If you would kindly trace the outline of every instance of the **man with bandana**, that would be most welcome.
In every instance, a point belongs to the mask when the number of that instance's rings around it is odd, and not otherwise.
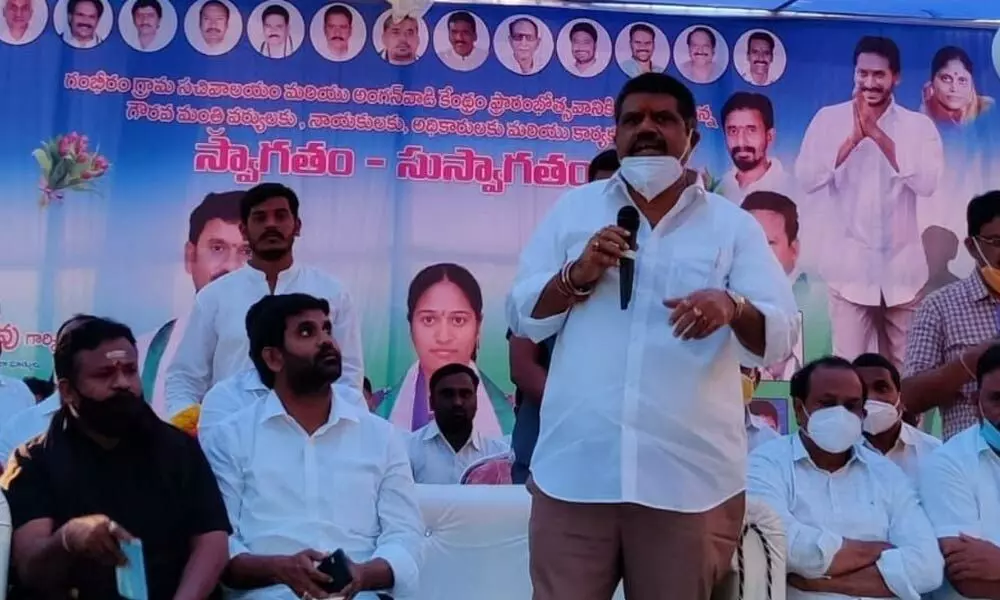
[[[976,365],[977,402],[980,415],[979,422],[951,438],[922,464],[920,480],[921,496],[945,556],[947,583],[940,597],[955,598],[955,591],[965,598],[1000,599],[1000,346],[991,346],[979,359]]]
[[[227,537],[230,527],[223,502],[210,468],[196,440],[160,420],[143,399],[134,337],[128,327],[106,319],[90,318],[64,329],[55,349],[54,360],[62,406],[54,415],[47,432],[16,450],[0,482],[10,507],[13,527],[12,561],[15,585],[25,597],[118,598],[115,567],[126,563],[121,543],[136,541],[141,544],[150,598],[207,598],[214,590],[227,560]]]

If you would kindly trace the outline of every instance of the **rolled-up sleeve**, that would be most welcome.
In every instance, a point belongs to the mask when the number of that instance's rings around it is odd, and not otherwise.
[[[509,327],[517,336],[527,338],[537,343],[558,333],[565,321],[567,312],[541,319],[532,318],[532,314],[541,295],[550,280],[558,274],[568,259],[560,231],[560,215],[566,202],[565,195],[541,222],[521,254],[518,271],[511,289],[506,300],[506,314]]]
[[[338,387],[349,386],[355,391],[361,393],[363,388],[364,370],[364,362],[360,320],[357,315],[357,311],[349,294],[346,290],[342,290],[334,297],[329,299],[335,312],[333,327],[333,333],[342,353],[342,375],[335,385]]]
[[[423,534],[424,528],[406,449],[400,436],[390,435],[387,452],[387,469],[380,485],[376,506],[381,533],[378,537],[373,557],[384,559],[391,567],[395,582],[392,595],[410,597],[419,592],[419,574],[423,557]]]
[[[790,490],[788,469],[792,468],[789,455],[787,466],[770,454],[780,442],[773,442],[750,454],[749,460],[747,492],[749,496],[768,505],[781,519],[786,531],[788,552],[787,559],[787,571],[809,579],[816,579],[825,575],[844,542],[841,536],[822,529],[801,523],[790,512]]]
[[[895,547],[882,553],[876,565],[888,588],[902,600],[920,600],[921,596],[939,588],[943,582],[944,560],[930,522],[913,486],[902,472],[897,470],[879,477],[890,492],[890,524],[888,540]]]
[[[744,213],[737,234],[729,285],[730,289],[743,296],[763,315],[765,323],[765,349],[763,357],[756,355],[740,345],[742,365],[762,367],[782,362],[791,354],[799,334],[798,310],[790,281],[769,246],[765,235],[759,223],[750,214]]]
[[[943,144],[937,128],[927,116],[918,113],[911,115],[913,121],[910,127],[900,128],[901,136],[895,140],[896,163],[899,168],[897,177],[918,196],[932,196],[936,190],[944,167]]]
[[[200,292],[196,297],[187,324],[171,363],[167,368],[165,381],[166,415],[169,418],[193,404],[199,404],[211,386],[213,373],[213,359],[218,340],[213,324],[215,310],[204,299]]]
[[[199,440],[208,463],[216,479],[232,529],[229,539],[230,558],[251,552],[241,539],[239,523],[244,486],[244,481],[239,463],[239,442],[238,431],[233,420],[206,431],[199,430]]]

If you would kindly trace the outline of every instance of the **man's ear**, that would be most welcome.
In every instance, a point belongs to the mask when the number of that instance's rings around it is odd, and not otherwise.
[[[190,275],[192,271],[192,268],[196,258],[196,246],[189,241],[185,243],[184,250],[184,264],[186,273]]]
[[[244,240],[245,241],[249,242],[249,238],[248,237],[246,224],[244,222],[240,222],[238,225],[239,230]]]
[[[273,347],[264,347],[261,355],[264,362],[271,371],[276,374],[283,370],[284,362],[284,358],[280,349]]]
[[[694,149],[700,141],[701,137],[700,132],[696,129],[694,129],[691,134],[691,140],[689,153],[692,153]]]
[[[67,378],[59,378],[56,383],[57,385],[57,390],[60,396],[60,401],[63,406],[76,406],[78,399],[77,392]]]

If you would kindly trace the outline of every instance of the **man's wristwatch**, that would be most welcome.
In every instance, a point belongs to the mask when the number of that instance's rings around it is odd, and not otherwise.
[[[727,289],[726,292],[727,296],[733,301],[735,308],[733,319],[734,322],[739,319],[742,315],[746,306],[747,302],[745,297],[731,290]]]

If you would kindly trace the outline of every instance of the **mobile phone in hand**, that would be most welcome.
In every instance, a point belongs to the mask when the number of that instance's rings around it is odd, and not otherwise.
[[[116,567],[116,577],[117,589],[120,596],[128,600],[148,600],[148,593],[142,546],[141,541],[137,539],[119,542],[121,549],[127,560],[126,565]]]
[[[325,558],[317,567],[319,571],[330,577],[332,581],[321,586],[325,592],[333,594],[340,592],[354,581],[349,568],[350,561],[345,552],[341,549],[337,549],[335,552]]]

